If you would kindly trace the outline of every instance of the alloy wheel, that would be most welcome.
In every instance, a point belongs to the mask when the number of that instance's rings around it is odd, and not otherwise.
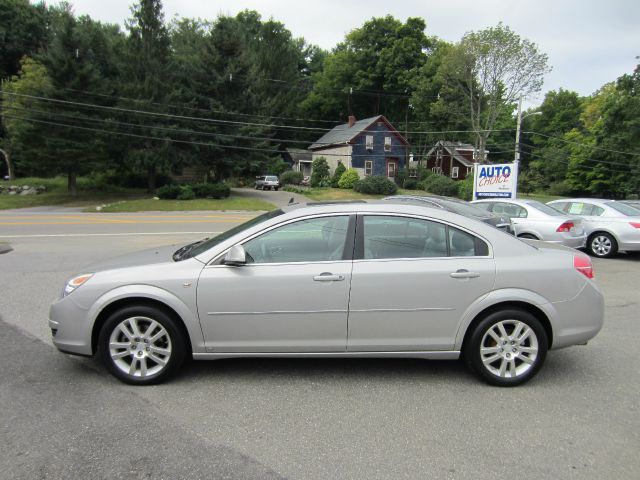
[[[119,323],[113,329],[109,338],[109,355],[114,365],[123,373],[131,377],[142,379],[158,374],[164,370],[169,363],[172,353],[172,344],[170,336],[166,329],[157,321],[144,316],[128,317]]]
[[[486,331],[480,343],[480,357],[485,368],[492,374],[502,378],[517,378],[527,373],[535,364],[539,350],[538,339],[533,329],[525,323],[518,320],[504,320],[494,324]]]

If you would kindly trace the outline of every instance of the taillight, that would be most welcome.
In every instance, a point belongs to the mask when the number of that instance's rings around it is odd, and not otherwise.
[[[590,257],[583,255],[574,255],[574,268],[588,278],[592,279],[594,276],[593,266]]]
[[[637,229],[640,229],[640,223],[638,222],[629,222],[629,224],[633,227]]]
[[[566,221],[559,226],[556,231],[559,232],[570,232],[572,228],[576,227],[575,226],[574,222],[570,221]]]

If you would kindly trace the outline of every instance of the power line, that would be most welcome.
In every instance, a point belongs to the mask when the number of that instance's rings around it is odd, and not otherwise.
[[[634,156],[640,156],[640,153],[626,152],[594,146],[589,145],[579,142],[569,140],[559,137],[540,133],[531,131],[521,132],[524,134],[529,134],[536,135],[551,139],[555,139],[563,142],[593,149],[603,151],[625,155]]]
[[[92,104],[51,98],[5,91],[7,95],[67,105],[71,105],[86,108],[100,109],[124,113],[128,113],[191,121],[219,124],[268,127],[278,129],[285,129],[321,132],[327,132],[333,130],[327,128],[272,124],[268,124],[252,122],[244,122],[229,120],[214,119],[179,115],[118,107]],[[490,132],[494,133],[501,132],[513,132],[515,129],[502,129],[498,130],[455,130],[433,131],[412,131],[406,132],[407,135],[428,134],[436,135],[440,134]]]
[[[633,166],[627,163],[614,162],[610,161],[593,159],[585,156],[584,160],[589,161],[595,163],[611,165],[616,166],[620,166],[629,168]],[[540,148],[524,143],[520,143],[521,146],[527,147],[531,149],[535,149]],[[530,155],[534,155],[530,152],[526,153]],[[547,159],[550,157],[540,157]]]

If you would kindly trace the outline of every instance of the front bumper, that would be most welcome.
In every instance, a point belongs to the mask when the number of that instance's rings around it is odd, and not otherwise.
[[[51,305],[49,315],[49,326],[52,332],[52,340],[54,345],[62,352],[80,355],[89,356],[93,355],[91,336],[92,331],[88,316],[88,310],[82,308],[76,304],[70,296],[58,300]]]

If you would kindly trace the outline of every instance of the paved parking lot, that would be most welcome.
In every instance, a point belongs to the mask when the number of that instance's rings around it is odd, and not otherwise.
[[[0,212],[0,241],[10,241],[15,251],[0,256],[0,399],[0,478],[299,478],[303,479],[446,478],[516,478],[640,479],[640,363],[637,348],[640,338],[639,306],[640,258],[622,255],[612,260],[595,260],[596,277],[606,295],[606,321],[602,332],[589,345],[551,352],[541,373],[530,384],[514,389],[498,389],[481,384],[457,362],[406,360],[231,360],[193,364],[169,384],[144,388],[127,387],[109,376],[95,361],[61,355],[51,346],[46,321],[49,303],[58,293],[66,277],[94,259],[163,244],[187,242],[228,228],[253,214],[208,212],[193,214],[136,214],[92,216],[68,212],[39,213],[44,219],[29,218],[22,212]],[[50,215],[72,216],[65,220]]]

